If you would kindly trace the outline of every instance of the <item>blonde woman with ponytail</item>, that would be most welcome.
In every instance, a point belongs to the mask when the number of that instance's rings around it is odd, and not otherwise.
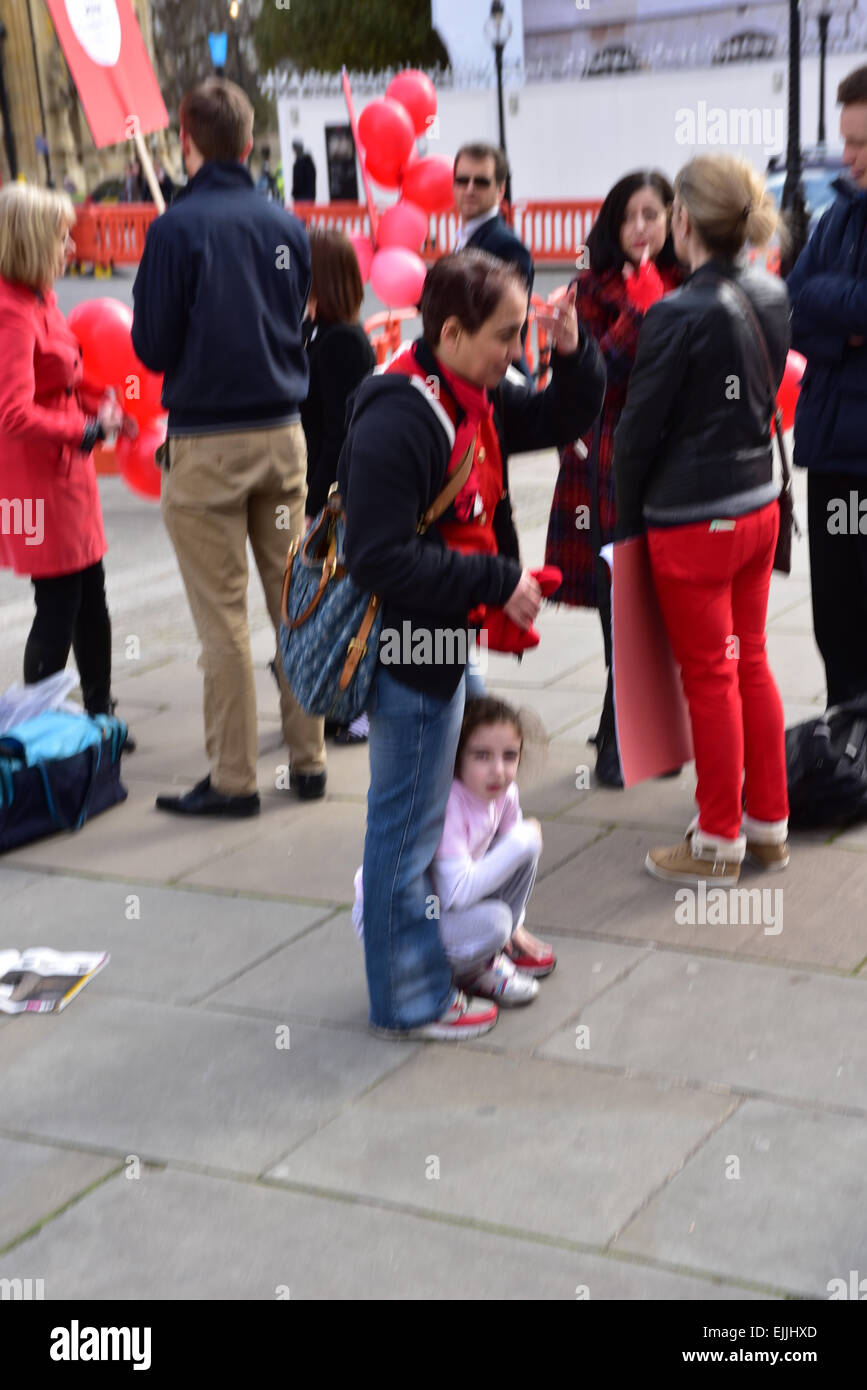
[[[676,883],[736,884],[745,855],[766,871],[786,868],[788,810],[782,704],[765,653],[767,601],[779,522],[770,433],[772,407],[770,374],[776,392],[783,373],[789,342],[789,303],[783,282],[744,260],[745,244],[765,245],[778,225],[775,209],[760,177],[747,163],[727,156],[699,156],[675,177],[672,228],[674,249],[690,273],[681,288],[651,307],[643,323],[625,407],[615,438],[616,495],[620,537],[646,532],[654,582],[689,706],[696,760],[698,813],[680,846],[651,850],[644,863],[652,876]]]

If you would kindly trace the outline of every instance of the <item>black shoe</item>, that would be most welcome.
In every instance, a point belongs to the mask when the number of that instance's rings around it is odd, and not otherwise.
[[[199,783],[189,792],[181,796],[171,796],[161,795],[156,798],[156,808],[178,814],[198,816],[221,816],[239,818],[257,815],[260,810],[260,799],[258,793],[245,796],[233,796],[220,793],[212,788],[209,775]]]
[[[324,797],[326,788],[326,771],[315,774],[307,774],[295,773],[290,770],[290,789],[296,792],[300,800],[316,800]]]
[[[597,745],[598,752],[595,771],[597,781],[602,785],[612,789],[623,789],[624,786],[616,742],[602,739]]]
[[[679,776],[683,770],[683,766],[682,765],[659,774],[657,780],[664,780],[673,779]]]
[[[136,751],[137,746],[137,742],[127,730],[126,737],[121,750],[124,753],[132,753]]]

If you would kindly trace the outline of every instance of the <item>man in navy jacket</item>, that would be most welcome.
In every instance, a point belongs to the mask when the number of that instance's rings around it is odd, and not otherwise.
[[[276,204],[258,196],[244,163],[252,146],[253,109],[242,89],[223,79],[209,78],[186,93],[180,107],[181,143],[190,180],[168,211],[151,225],[134,288],[133,347],[147,367],[165,374],[162,401],[168,412],[168,437],[163,449],[162,512],[175,549],[202,648],[205,733],[211,772],[186,795],[157,797],[159,809],[187,815],[247,816],[258,813],[256,701],[247,618],[247,542],[249,538],[274,628],[279,631],[283,567],[288,546],[303,530],[306,495],[306,449],[299,408],[308,390],[308,368],[300,329],[311,282],[309,242],[303,225]],[[304,800],[323,796],[325,787],[324,724],[301,713],[280,670],[282,728],[291,756],[290,784]]]
[[[792,345],[808,359],[795,418],[795,463],[808,468],[808,514],[814,631],[826,670],[828,705],[833,705],[867,693],[867,381],[867,65],[849,74],[839,86],[837,100],[842,104],[841,131],[849,177],[836,181],[837,197],[822,218],[787,281],[792,307]]]

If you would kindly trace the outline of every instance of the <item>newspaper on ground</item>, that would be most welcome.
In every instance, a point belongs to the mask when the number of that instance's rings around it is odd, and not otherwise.
[[[15,950],[0,950],[0,1012],[14,1014],[26,1012],[55,1013],[62,1011],[110,960],[109,954],[102,952],[59,952],[43,946],[19,952]]]

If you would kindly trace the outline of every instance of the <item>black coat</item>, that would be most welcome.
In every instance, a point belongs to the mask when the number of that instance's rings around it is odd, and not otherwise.
[[[741,312],[734,312],[717,277],[734,281],[749,299],[765,335],[776,390],[783,375],[789,343],[789,306],[785,284],[763,270],[733,262],[711,261],[698,268],[678,289],[653,305],[643,321],[623,412],[613,440],[618,537],[640,533],[645,525],[670,526],[746,514],[768,504],[780,491],[773,479],[773,458],[770,441],[771,399],[766,365],[754,331]]]
[[[308,395],[300,410],[307,443],[307,515],[314,516],[324,507],[331,484],[336,480],[338,459],[345,435],[348,399],[375,365],[375,353],[359,323],[317,323],[308,343],[310,378]]]
[[[466,243],[467,247],[480,249],[504,261],[517,264],[523,273],[531,291],[534,280],[534,266],[529,252],[522,242],[508,227],[502,217],[499,215],[483,223],[473,234]]]
[[[503,606],[514,590],[522,573],[519,560],[501,555],[463,554],[447,549],[435,525],[421,537],[417,532],[418,520],[443,487],[453,444],[441,420],[442,412],[430,404],[437,391],[418,389],[406,375],[395,373],[368,378],[358,391],[337,474],[347,513],[347,562],[350,575],[361,588],[383,595],[383,628],[433,634],[466,629],[468,611],[478,605]],[[605,385],[605,367],[594,340],[582,336],[577,352],[565,358],[552,353],[552,382],[542,394],[504,380],[494,397],[503,456],[564,444],[586,432],[601,408]],[[388,672],[408,685],[448,700],[461,680],[466,657],[458,650],[451,661],[434,664],[390,663]],[[446,383],[438,377],[436,360],[423,343],[417,355],[429,381],[436,376],[440,395],[449,391]]]
[[[311,155],[305,152],[297,157],[293,166],[292,195],[293,201],[307,201],[314,202],[316,195],[316,168]]]

